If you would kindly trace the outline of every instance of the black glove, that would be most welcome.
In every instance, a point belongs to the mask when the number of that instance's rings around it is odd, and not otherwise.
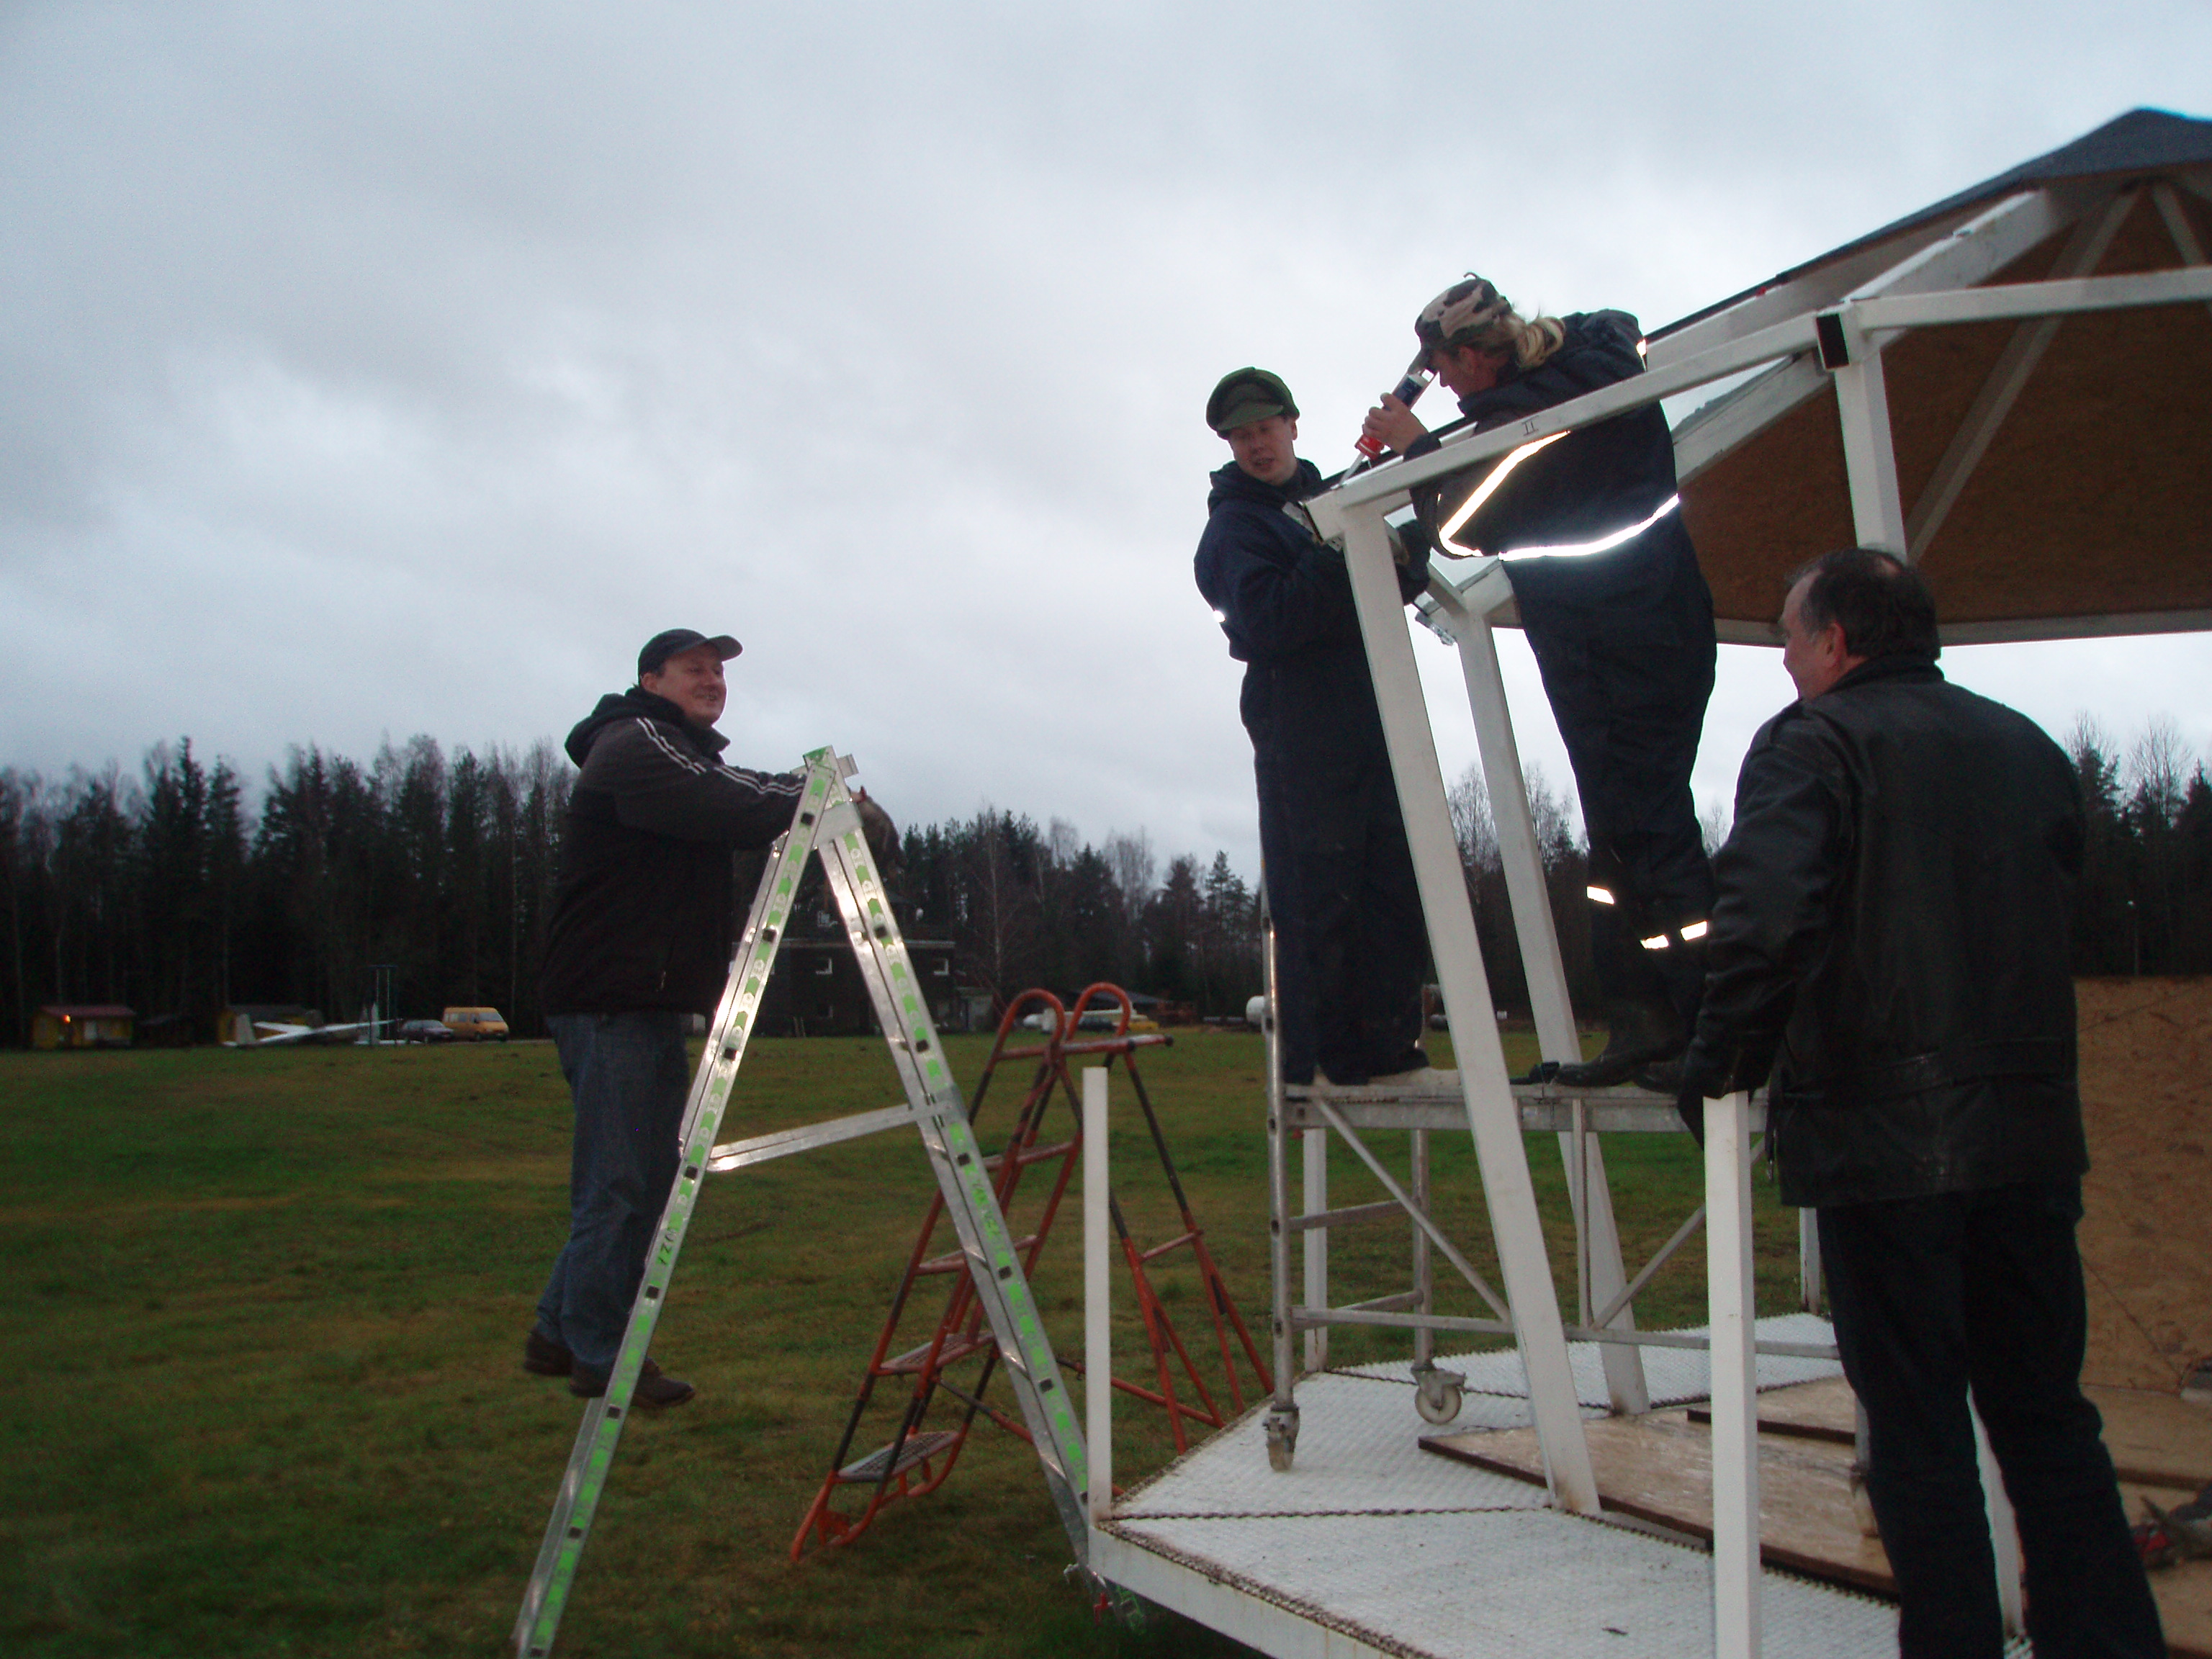
[[[1773,1040],[1732,1041],[1723,1036],[1712,1043],[1703,1036],[1692,1039],[1680,1061],[1681,1075],[1675,1092],[1677,1110],[1701,1149],[1704,1144],[1704,1102],[1735,1092],[1753,1091],[1766,1084],[1773,1065]]]
[[[1417,518],[1402,525],[1385,525],[1394,556],[1401,600],[1409,603],[1427,590],[1429,556],[1442,545],[1432,529]]]

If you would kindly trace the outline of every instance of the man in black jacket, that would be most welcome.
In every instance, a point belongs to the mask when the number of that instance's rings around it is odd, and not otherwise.
[[[1332,1083],[1353,1085],[1426,1066],[1419,1039],[1426,930],[1343,555],[1320,541],[1301,503],[1322,486],[1317,469],[1295,455],[1297,410],[1283,380],[1253,367],[1223,377],[1207,402],[1206,422],[1230,445],[1234,460],[1212,475],[1208,521],[1194,562],[1196,581],[1227,635],[1231,655],[1247,664],[1239,711],[1254,745],[1265,887],[1276,939],[1279,1048],[1285,1082],[1311,1082],[1317,1064]],[[1421,591],[1422,576],[1401,568],[1401,591],[1407,599]]]
[[[725,985],[736,927],[732,854],[768,845],[790,824],[801,794],[803,774],[769,775],[732,767],[718,759],[727,740],[712,729],[726,705],[724,663],[742,649],[732,638],[677,629],[655,635],[639,654],[637,685],[606,697],[567,738],[567,752],[581,769],[570,797],[542,986],[547,1017],[574,1104],[570,1234],[555,1264],[525,1346],[526,1370],[568,1377],[571,1393],[586,1399],[603,1395],[641,1277],[646,1252],[678,1168],[678,1135],[690,1079],[684,1034],[688,1016],[712,1014]],[[646,1360],[633,1401],[648,1408],[682,1404],[695,1390]]]
[[[1716,859],[1708,982],[1686,1066],[1685,1115],[1701,1118],[1704,1099],[1771,1079],[1770,1121],[1784,1203],[1815,1206],[1838,1345],[1870,1426],[1868,1488],[1899,1590],[1902,1653],[1996,1659],[2003,1634],[1968,1399],[1981,1415],[2019,1518],[2031,1633],[2038,1656],[2159,1656],[2166,1650],[2092,1407],[2077,1386],[2085,1345],[2084,1283],[2074,1236],[2087,1161],[2076,1085],[2069,909],[2084,846],[2081,805],[2071,763],[2045,734],[2018,713],[1948,684],[1939,669],[1934,603],[1918,574],[1887,555],[1856,548],[1826,556],[1794,579],[1781,618],[1784,664],[1801,696],[1757,733],[1741,768],[1732,836]]]

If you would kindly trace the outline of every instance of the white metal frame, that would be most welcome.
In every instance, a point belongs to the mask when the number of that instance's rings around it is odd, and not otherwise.
[[[1429,722],[1394,576],[1383,520],[1407,505],[1413,488],[1503,457],[1524,444],[1718,382],[1750,377],[1676,430],[1678,476],[1691,478],[1834,380],[1858,538],[1911,557],[1932,538],[2063,315],[2083,311],[2212,301],[2212,274],[2167,182],[2147,184],[2187,269],[2130,276],[2087,276],[2138,194],[2078,182],[2020,191],[1980,211],[1969,208],[1755,295],[1651,343],[1645,374],[1491,431],[1451,434],[1435,453],[1355,475],[1308,505],[1322,535],[1344,548],[1461,1072],[1458,1109],[1474,1136],[1554,1505],[1589,1516],[1599,1510],[1524,1155]],[[1707,1103],[1706,1181],[1715,1492],[1714,1651],[1730,1659],[1753,1659],[1761,1646],[1749,1185],[1755,1107],[1741,1095]],[[1576,1057],[1574,1033],[1489,620],[1511,595],[1500,562],[1432,563],[1422,618],[1459,647],[1546,1057]],[[1881,353],[1903,331],[1996,319],[2020,322],[1920,501],[1899,501]],[[1111,1516],[1108,1425],[1093,1419],[1091,1565],[1104,1579],[1158,1597],[1275,1655],[1382,1653],[1304,1618],[1281,1597],[1258,1595],[1097,1528]],[[1633,1359],[1636,1344],[1696,1340],[1631,1331],[1617,1315],[1639,1283],[1623,1285],[1601,1163],[1576,1159],[1580,1136],[1562,1135],[1589,1261],[1584,1298],[1610,1331],[1583,1331]],[[1291,1211],[1285,1142],[1303,1129],[1306,1211],[1326,1213],[1325,1122],[1357,1144],[1346,1115],[1318,1099],[1296,1116],[1271,1066],[1269,1097],[1274,1273],[1287,1283]],[[2034,619],[1947,629],[1946,641],[1990,641],[2212,627],[2212,612],[2100,618]],[[2048,282],[1978,287],[2051,234],[2072,232]],[[1326,1230],[1310,1230],[1303,1262],[1309,1303],[1326,1302]],[[2000,1482],[1985,1470],[2000,1562],[2018,1560]],[[1808,1309],[1821,1297],[1816,1237],[1802,1224],[1802,1293]],[[1410,1109],[1398,1120],[1382,1108],[1361,1121],[1421,1130],[1442,1127]],[[2172,182],[2212,200],[2212,169],[2193,169]],[[1275,1361],[1287,1371],[1294,1341],[1279,1304]],[[2008,1626],[2019,1630],[2016,1566],[2004,1588]],[[1641,1385],[1607,1368],[1617,1407]],[[1418,1146],[1411,1206],[1419,1222],[1425,1207]],[[1091,1326],[1103,1343],[1103,1286],[1097,1288]],[[1309,1331],[1309,1362],[1325,1358],[1326,1331]],[[1377,1313],[1371,1322],[1468,1326],[1471,1321],[1409,1321]],[[1085,1143],[1103,1153],[1107,1137],[1095,1126]],[[1091,1372],[1108,1375],[1103,1345]]]
[[[1769,421],[1818,387],[1814,364],[1835,380],[1856,532],[1861,542],[1910,555],[1912,538],[1899,494],[1881,351],[1904,330],[2010,318],[2025,325],[1954,444],[1959,456],[1937,480],[1953,496],[2026,378],[2019,360],[2041,349],[2057,319],[2077,312],[2212,301],[2212,280],[2171,202],[2158,203],[2191,268],[2125,276],[2086,276],[2125,210],[2116,199],[2047,189],[2020,193],[1932,238],[1835,301],[1768,295],[1703,323],[1652,354],[1647,374],[1490,431],[1453,435],[1432,453],[1357,475],[1308,504],[1319,530],[1345,550],[1462,1074],[1464,1100],[1497,1229],[1501,1268],[1527,1362],[1532,1401],[1555,1497],[1578,1510],[1589,1470],[1553,1297],[1467,895],[1452,840],[1440,768],[1395,586],[1383,520],[1410,503],[1412,489],[1505,455],[1520,446],[1771,363],[1770,388],[1787,382],[1793,398],[1741,388]],[[1745,1103],[1740,1097],[1708,1106],[1708,1201],[1716,1450],[1717,1651],[1734,1656],[1759,1651],[1756,1462],[1750,1393],[1749,1222]],[[1469,570],[1434,564],[1424,611],[1433,626],[1459,643],[1496,810],[1526,796],[1500,790],[1501,774],[1517,774],[1486,618],[1504,598],[1498,562],[1484,560]],[[1540,874],[1509,811],[1499,812],[1500,838],[1525,947],[1542,955],[1549,933]],[[2094,210],[2061,257],[2058,276],[2034,283],[1973,286]],[[1991,1480],[1993,1519],[2007,1554],[2012,1547],[1999,1484]],[[1563,1011],[1537,1003],[1547,1055]],[[1603,1182],[1594,1169],[1583,1186],[1594,1212]],[[1932,499],[1921,523],[1929,535],[1941,516]],[[1531,969],[1532,993],[1552,978]],[[1749,434],[1739,420],[1728,445]]]

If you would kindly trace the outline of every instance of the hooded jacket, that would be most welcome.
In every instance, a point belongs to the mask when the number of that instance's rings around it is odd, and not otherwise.
[[[1785,708],[1756,734],[1740,773],[1733,833],[1717,857],[1706,992],[1686,1068],[1693,1086],[1710,1095],[1757,1085],[1772,1063],[1771,1128],[1784,1203],[1812,1206],[1916,1197],[2078,1175],[2087,1167],[2075,1079],[2075,1018],[2070,967],[2071,901],[2082,860],[2083,829],[2077,781],[2065,754],[2026,716],[1949,684],[1930,659],[1899,654],[1863,663],[1822,695]]]
[[[608,696],[568,734],[565,750],[580,769],[564,823],[560,873],[541,984],[548,1015],[663,1010],[710,1014],[724,989],[736,927],[732,853],[767,846],[791,823],[803,787],[803,774],[771,775],[732,767],[719,761],[727,739],[687,720],[677,705],[640,687]]]
[[[1508,556],[1534,548],[1583,546],[1651,520],[1678,494],[1672,435],[1661,408],[1653,404],[1571,432],[1525,459],[1454,538],[1462,544]],[[1632,627],[1648,639],[1655,625],[1680,632],[1679,644],[1694,652],[1712,649],[1711,601],[1678,508],[1656,519],[1644,532],[1605,552],[1515,559],[1511,581],[1523,620],[1532,626]],[[1508,366],[1497,385],[1461,400],[1461,411],[1477,430],[1492,429],[1643,373],[1636,319],[1616,310],[1565,317],[1565,342],[1548,359],[1531,369]],[[1423,515],[1437,523],[1465,489],[1445,492],[1444,508],[1425,507]],[[1437,445],[1434,435],[1414,442],[1408,453],[1420,454]]]

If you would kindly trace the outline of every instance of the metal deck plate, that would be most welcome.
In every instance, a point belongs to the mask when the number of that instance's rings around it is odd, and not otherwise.
[[[1498,1659],[1498,1655],[1665,1659],[1713,1651],[1711,1559],[1705,1553],[1547,1510],[1419,1515],[1213,1517],[1116,1521],[1112,1529],[1138,1548],[1233,1583],[1244,1595],[1291,1612],[1384,1653],[1441,1659]],[[1769,1652],[1888,1659],[1896,1652],[1896,1612],[1886,1604],[1769,1571],[1762,1577],[1765,1641]]]
[[[1115,1517],[1310,1516],[1340,1513],[1440,1512],[1540,1507],[1547,1501],[1542,1488],[1425,1453],[1418,1445],[1419,1434],[1433,1431],[1413,1412],[1412,1388],[1406,1383],[1341,1374],[1326,1374],[1301,1382],[1297,1392],[1302,1425],[1292,1469],[1279,1474],[1268,1464],[1264,1434],[1265,1401],[1125,1497],[1116,1504]],[[1496,1395],[1470,1395],[1456,1429],[1524,1427],[1533,1420],[1525,1401]]]
[[[1702,1350],[1644,1346],[1641,1350],[1650,1399],[1655,1407],[1707,1399],[1711,1392],[1709,1356]],[[1476,1395],[1498,1395],[1526,1401],[1527,1382],[1517,1351],[1499,1351],[1436,1358],[1439,1367],[1464,1373],[1470,1401],[1455,1429],[1507,1425],[1469,1418]],[[1758,1388],[1764,1389],[1842,1375],[1835,1361],[1761,1354],[1756,1360]],[[1803,1343],[1832,1343],[1832,1329],[1827,1319],[1808,1312],[1764,1317],[1756,1322],[1756,1335],[1762,1340]],[[1606,1407],[1608,1402],[1600,1345],[1579,1341],[1568,1346],[1579,1401],[1586,1407]],[[1349,1368],[1339,1375],[1394,1381],[1410,1387],[1409,1361],[1396,1359]],[[1297,1393],[1303,1404],[1311,1385],[1301,1381]],[[1703,1334],[1705,1328],[1698,1326],[1676,1334]]]

